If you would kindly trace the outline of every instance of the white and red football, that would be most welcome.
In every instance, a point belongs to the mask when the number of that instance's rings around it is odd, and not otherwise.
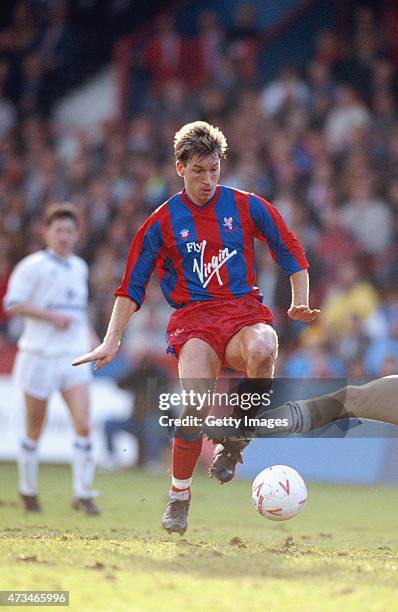
[[[295,516],[304,509],[307,499],[307,490],[306,483],[298,472],[289,466],[281,465],[267,467],[256,476],[252,486],[252,500],[255,508],[264,517],[274,521],[282,521],[287,520]]]

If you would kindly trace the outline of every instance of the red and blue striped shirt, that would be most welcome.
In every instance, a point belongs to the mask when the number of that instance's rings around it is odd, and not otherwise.
[[[289,274],[308,268],[308,263],[300,243],[288,227],[275,207],[257,195],[219,185],[212,199],[201,207],[190,201],[184,192],[176,194],[154,211],[138,231],[131,244],[122,281],[115,295],[131,298],[140,308],[145,298],[145,289],[156,265],[158,272],[158,279],[165,298],[172,307],[179,308],[192,301],[234,298],[251,294],[261,301],[263,297],[256,284],[254,238],[258,238],[267,244],[275,262]]]

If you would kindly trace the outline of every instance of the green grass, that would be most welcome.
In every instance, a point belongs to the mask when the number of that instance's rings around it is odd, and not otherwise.
[[[100,504],[103,511],[101,517],[86,517],[70,509],[70,473],[66,467],[41,466],[41,497],[45,512],[35,516],[26,515],[20,508],[16,494],[16,467],[0,463],[0,589],[70,590],[70,610],[126,611],[219,611],[232,612],[240,610],[323,612],[334,611],[376,611],[389,612],[398,609],[398,488],[345,487],[309,485],[309,501],[303,514],[286,523],[273,523],[261,517],[252,509],[249,481],[236,481],[222,487],[200,475],[195,480],[189,530],[184,538],[169,536],[158,527],[166,499],[168,475],[155,476],[135,471],[97,474],[96,486],[101,490]]]

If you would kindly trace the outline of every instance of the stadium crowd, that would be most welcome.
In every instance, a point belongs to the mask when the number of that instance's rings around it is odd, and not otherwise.
[[[104,333],[131,238],[150,212],[182,186],[175,172],[172,151],[173,133],[186,122],[200,118],[220,127],[228,138],[230,153],[222,165],[222,183],[257,193],[274,203],[304,245],[310,263],[311,305],[323,309],[319,326],[304,326],[288,319],[289,281],[275,266],[263,245],[258,244],[258,280],[266,303],[273,310],[280,343],[277,374],[290,377],[381,376],[398,372],[398,196],[397,47],[369,8],[357,10],[349,40],[341,40],[333,29],[319,32],[311,60],[303,72],[293,65],[284,67],[276,79],[264,84],[257,65],[263,42],[256,29],[254,11],[237,10],[233,29],[221,28],[215,12],[207,11],[199,15],[197,36],[186,42],[176,29],[170,16],[159,17],[156,29],[129,64],[127,119],[114,118],[86,131],[67,131],[39,113],[31,98],[0,100],[1,127],[0,158],[0,292],[4,293],[8,275],[16,260],[41,247],[41,212],[51,201],[67,199],[78,206],[82,227],[79,251],[91,268],[91,317],[99,335]],[[107,372],[117,378],[128,361],[138,362],[144,357],[159,360],[165,349],[165,330],[170,310],[152,279],[144,307],[134,318],[125,336],[124,351]],[[0,309],[0,332],[5,340],[15,341],[16,327]],[[0,94],[10,66],[0,65]],[[33,59],[29,54],[22,64],[31,77]],[[32,87],[21,75],[21,92]],[[389,26],[392,33],[397,24],[391,17]]]

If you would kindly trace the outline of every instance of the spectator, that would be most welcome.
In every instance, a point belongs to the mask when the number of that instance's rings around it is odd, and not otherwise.
[[[362,320],[356,315],[351,315],[348,322],[347,327],[343,335],[340,335],[339,341],[335,343],[337,347],[339,356],[340,356],[347,366],[351,363],[361,362],[362,357],[368,345],[368,339],[366,336]]]
[[[144,62],[149,72],[153,88],[157,91],[161,91],[167,84],[170,79],[184,80],[186,76],[186,63],[183,58],[187,56],[187,44],[175,29],[173,16],[167,13],[158,16],[155,24],[156,32],[149,42],[145,51],[145,57]]]
[[[360,250],[358,245],[356,245],[342,223],[341,217],[339,211],[336,207],[330,206],[321,211],[319,216],[322,226],[321,231],[313,247],[313,254],[316,265],[320,266],[322,271],[323,283],[328,286],[331,278],[336,278],[339,269],[345,265],[345,262],[354,260],[359,256]]]
[[[38,114],[44,102],[44,67],[39,53],[32,52],[25,57],[22,62],[22,81],[18,101],[18,105],[22,115]]]
[[[197,88],[202,85],[216,80],[219,73],[223,55],[223,50],[225,43],[225,33],[218,23],[218,16],[215,11],[205,10],[199,14],[197,23],[198,31],[196,36],[192,43],[192,54],[195,71],[191,71],[193,80],[192,85]]]
[[[327,63],[323,63],[315,60],[310,63],[307,71],[308,75],[309,91],[309,102],[311,114],[311,121],[315,128],[323,128],[328,114],[334,101],[336,89],[336,84],[331,75],[330,69]]]
[[[32,11],[32,3],[26,0],[20,0],[15,3],[15,8],[13,18],[13,23],[7,28],[0,31],[0,52],[4,58],[8,58],[10,68],[7,81],[5,85],[5,91],[14,103],[19,99],[23,79],[20,68],[26,54],[30,53],[33,49],[38,37],[38,21]]]
[[[256,22],[256,9],[253,5],[245,4],[237,4],[233,14],[233,20],[232,27],[226,33],[226,55],[232,59],[237,74],[244,85],[251,85],[255,82],[257,75],[257,57],[259,49],[259,34]]]
[[[288,107],[293,105],[306,106],[309,101],[309,91],[307,86],[300,78],[297,70],[292,65],[283,70],[281,76],[264,88],[261,98],[261,107],[266,116],[273,116],[277,114]]]
[[[365,320],[364,326],[364,330],[368,337],[373,341],[387,339],[389,335],[389,330],[398,324],[398,287],[393,285],[385,287],[383,298],[376,311]]]
[[[332,347],[327,345],[320,329],[314,329],[309,332],[304,331],[301,340],[302,344],[300,349],[294,353],[286,360],[282,375],[287,377],[296,378],[322,378],[339,377],[344,376],[345,369],[343,363],[332,349]]]
[[[42,32],[37,45],[37,49],[45,75],[45,97],[43,104],[50,107],[57,90],[63,91],[77,80],[81,68],[80,61],[80,42],[78,32],[68,22],[68,3],[64,0],[54,0],[50,6],[46,27]]]
[[[398,362],[398,320],[391,320],[389,324],[387,336],[383,338],[377,338],[371,341],[365,355],[365,367],[368,375],[375,378],[383,375],[381,372],[394,360],[396,365]]]
[[[343,207],[341,214],[344,225],[355,239],[362,252],[371,255],[377,254],[384,250],[390,245],[392,238],[392,216],[388,207],[384,201],[376,197],[372,188],[371,177],[351,181],[350,199]]]
[[[342,57],[342,43],[335,32],[331,30],[321,30],[316,38],[314,58],[315,60],[327,65],[332,68]]]
[[[349,147],[353,140],[354,131],[359,128],[367,127],[370,122],[370,116],[369,112],[366,108],[359,100],[356,91],[347,85],[340,85],[337,91],[337,105],[331,109],[326,123],[325,130],[327,140],[331,150],[335,154],[343,151]]]
[[[360,276],[360,272],[357,264],[353,261],[349,261],[340,267],[337,273],[337,277],[332,282],[322,307],[322,315],[321,322],[328,328],[341,334],[345,333],[349,327],[350,321],[353,316],[363,321],[369,316],[374,313],[378,305],[378,295],[371,283]]]
[[[368,100],[369,92],[369,84],[371,80],[372,68],[377,56],[378,48],[377,39],[374,30],[359,31],[355,34],[351,53],[335,66],[335,73],[338,80],[351,86],[360,94],[362,98]]]

